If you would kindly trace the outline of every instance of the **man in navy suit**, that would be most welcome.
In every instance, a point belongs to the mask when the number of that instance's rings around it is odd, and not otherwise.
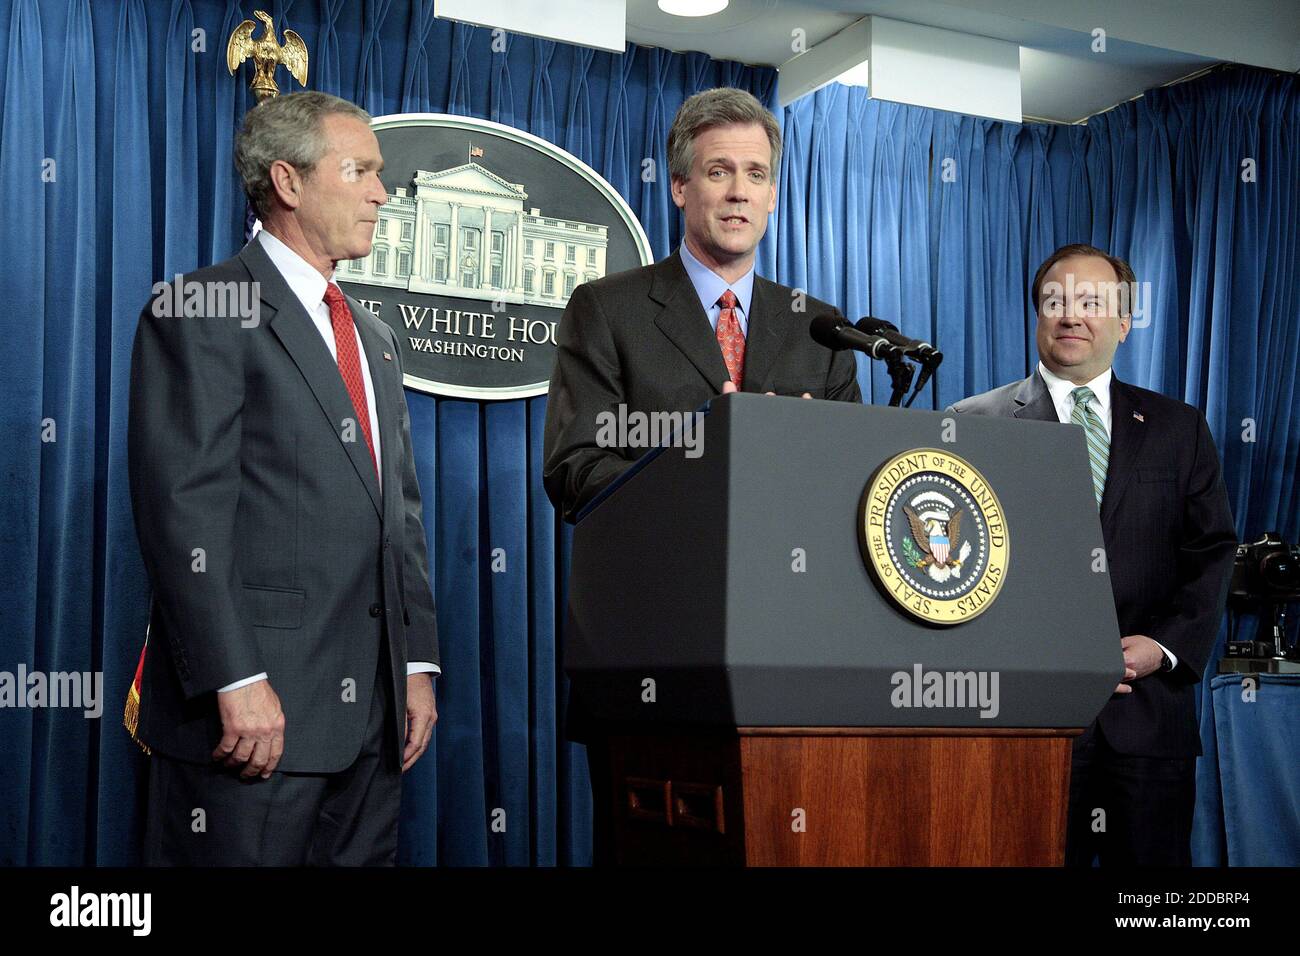
[[[1202,412],[1182,402],[1117,380],[1111,367],[1114,353],[1129,334],[1135,277],[1125,261],[1085,244],[1059,248],[1038,270],[1031,290],[1037,310],[1038,369],[1028,378],[954,404],[957,412],[1072,423],[1084,428],[1122,642],[1125,676],[1103,710],[1074,746],[1067,837],[1066,865],[1089,866],[1099,854],[1102,865],[1189,865],[1196,757],[1202,752],[1195,711],[1195,684],[1201,680],[1221,622],[1237,539],[1215,446]]]
[[[337,263],[368,255],[379,208],[386,200],[379,147],[364,111],[334,96],[306,91],[270,100],[249,110],[236,143],[236,165],[264,229],[233,258],[178,278],[178,287],[163,286],[141,313],[133,353],[130,398],[129,473],[138,536],[154,593],[140,692],[138,737],[151,751],[146,863],[202,865],[391,864],[395,861],[401,776],[426,749],[437,717],[432,682],[440,658],[398,342],[389,328],[333,283]],[[229,314],[232,301],[252,305],[247,314]]]

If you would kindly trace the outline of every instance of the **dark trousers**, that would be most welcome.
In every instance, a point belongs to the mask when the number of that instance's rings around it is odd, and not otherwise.
[[[602,734],[593,734],[586,740],[586,747],[593,802],[593,867],[611,867],[616,865],[616,852],[614,840],[614,791],[608,738]]]
[[[309,865],[392,866],[396,859],[402,773],[395,752],[396,729],[390,714],[392,696],[387,652],[383,647],[362,748],[353,764],[339,773],[322,774],[274,772],[269,779],[241,780],[238,768],[232,770],[219,763],[199,765],[154,754],[150,760],[149,803],[144,856],[146,865],[217,866],[294,866]]]
[[[1072,756],[1065,866],[1090,867],[1097,856],[1102,866],[1191,866],[1190,843],[1195,797],[1195,758],[1156,758],[1118,754],[1109,744],[1096,721],[1075,743]]]

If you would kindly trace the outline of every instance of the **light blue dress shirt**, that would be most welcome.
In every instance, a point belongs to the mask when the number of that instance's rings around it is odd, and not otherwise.
[[[702,263],[691,254],[685,242],[681,242],[679,249],[683,264],[715,333],[721,310],[718,300],[727,289],[731,290],[738,300],[736,311],[741,334],[746,337],[755,272],[753,266],[735,282],[730,284]]]

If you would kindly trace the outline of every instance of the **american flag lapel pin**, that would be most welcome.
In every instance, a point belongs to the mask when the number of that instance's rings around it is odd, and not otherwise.
[[[1139,412],[1135,411],[1131,414],[1133,414],[1133,418],[1140,422],[1145,422],[1144,416]]]
[[[390,353],[386,351],[382,353],[385,361],[392,361],[392,357]]]

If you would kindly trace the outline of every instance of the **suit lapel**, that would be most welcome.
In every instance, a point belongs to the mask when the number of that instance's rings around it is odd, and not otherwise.
[[[1111,395],[1111,432],[1106,483],[1102,501],[1101,518],[1103,529],[1112,521],[1129,484],[1146,436],[1145,416],[1138,418],[1142,411],[1129,387],[1117,379],[1112,370]]]
[[[679,253],[675,252],[656,266],[650,289],[650,297],[664,307],[656,319],[656,325],[696,368],[707,381],[715,393],[720,393],[722,384],[730,378],[717,340],[695,290],[681,262]],[[748,365],[748,349],[745,361]]]
[[[1100,515],[1103,530],[1108,527],[1127,489],[1133,470],[1133,465],[1140,453],[1145,437],[1145,422],[1134,414],[1142,414],[1129,387],[1117,379],[1112,370],[1111,393],[1111,430],[1106,483],[1103,493]],[[1036,371],[1022,383],[1014,397],[1017,408],[1013,413],[1015,418],[1060,422],[1049,391],[1041,376]]]
[[[1046,384],[1039,373],[1035,371],[1026,379],[1021,384],[1013,398],[1017,406],[1013,413],[1013,417],[1033,420],[1060,422],[1057,412]]]
[[[782,296],[775,285],[755,274],[748,320],[744,361],[743,390],[749,392],[763,392],[768,384],[768,375],[780,354],[786,337],[793,326],[790,302],[782,301]]]
[[[355,419],[357,414],[329,349],[299,300],[261,247],[255,238],[239,254],[253,279],[259,283],[261,301],[273,311],[268,320],[270,327],[298,367],[334,432],[338,434],[345,419]],[[356,441],[342,443],[377,512],[383,515],[375,470],[358,423]]]

